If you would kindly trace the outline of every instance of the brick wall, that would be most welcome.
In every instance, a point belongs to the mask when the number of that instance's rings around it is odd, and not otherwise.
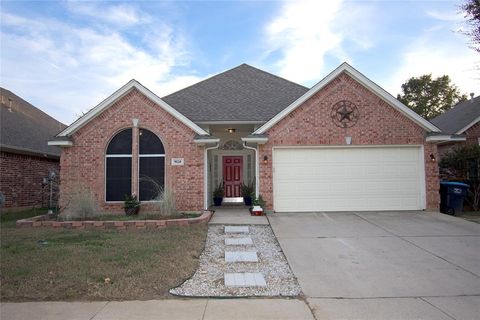
[[[0,191],[5,195],[5,208],[14,208],[36,206],[41,206],[42,202],[43,178],[48,176],[49,170],[59,171],[59,161],[42,157],[38,157],[34,156],[17,154],[6,152],[0,152]],[[46,205],[46,198],[44,198],[43,205]],[[44,191],[44,197],[46,197],[48,192]]]
[[[259,147],[259,158],[263,159],[265,155],[272,160],[272,146],[304,145],[308,146],[345,145],[345,136],[351,136],[353,145],[424,145],[425,163],[427,209],[437,209],[439,204],[438,185],[438,165],[430,160],[430,154],[437,156],[437,145],[425,143],[425,134],[424,130],[391,106],[386,103],[346,74],[343,73],[329,84],[267,131],[269,138],[268,143]],[[332,121],[330,116],[332,105],[341,100],[348,100],[356,104],[360,115],[358,122],[352,128],[339,128]],[[268,203],[268,209],[273,210],[272,161],[267,164],[260,163],[260,192]]]
[[[69,204],[72,194],[79,188],[88,188],[102,211],[121,212],[123,203],[105,203],[105,152],[110,139],[118,132],[126,128],[132,127],[132,118],[139,118],[139,127],[149,130],[156,134],[164,144],[166,156],[166,186],[171,186],[176,198],[178,210],[203,210],[203,148],[193,144],[194,132],[184,124],[172,116],[135,89],[134,89],[105,111],[79,130],[73,136],[73,147],[63,149],[61,159],[60,206],[63,208]],[[184,166],[171,166],[171,158],[184,158]],[[136,164],[134,163],[134,169],[136,172]]]
[[[438,150],[440,157],[450,151],[454,148],[458,146],[467,145],[465,144],[472,145],[478,145],[479,143],[480,131],[480,122],[478,122],[463,133],[466,137],[466,141],[462,142],[451,143],[447,143],[438,145]]]

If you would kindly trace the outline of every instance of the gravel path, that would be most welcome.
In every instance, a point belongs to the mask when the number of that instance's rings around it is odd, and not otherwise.
[[[210,225],[208,232],[205,250],[201,255],[199,267],[193,277],[185,281],[181,286],[171,289],[170,293],[183,296],[294,296],[301,294],[301,289],[287,262],[275,237],[269,225],[249,225],[249,234],[224,234],[224,225]],[[224,286],[224,275],[226,273],[243,272],[260,272],[264,275],[267,285],[266,287],[234,288]],[[257,251],[260,261],[245,263],[241,262],[229,263],[224,262],[224,251]],[[225,246],[225,238],[242,238],[251,237],[254,245],[233,246]]]

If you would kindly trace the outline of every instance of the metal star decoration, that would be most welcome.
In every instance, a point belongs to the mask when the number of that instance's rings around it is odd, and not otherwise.
[[[339,121],[342,122],[345,120],[351,121],[352,120],[351,116],[353,112],[353,110],[348,110],[346,106],[344,104],[342,108],[342,109],[337,111],[337,112],[340,116],[340,117]]]

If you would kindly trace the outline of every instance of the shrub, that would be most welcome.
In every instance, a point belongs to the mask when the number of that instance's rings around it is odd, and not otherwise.
[[[63,220],[86,220],[94,217],[98,215],[99,213],[96,206],[94,198],[91,191],[87,188],[78,188],[73,194],[70,202],[64,212],[59,215],[59,218]]]
[[[157,201],[156,204],[159,210],[161,216],[175,215],[177,213],[176,208],[176,203],[175,199],[174,194],[171,189],[172,188],[162,188],[159,192],[158,196],[155,200]]]
[[[255,198],[253,201],[253,205],[255,206],[259,206],[263,208],[267,207],[266,206],[266,202],[263,198],[262,195],[259,194],[258,198]]]
[[[224,188],[222,183],[220,183],[213,191],[213,197],[216,198],[223,198],[224,196]]]
[[[253,181],[247,184],[243,184],[242,183],[241,190],[242,197],[254,197],[255,190],[254,183]]]
[[[175,196],[172,190],[172,188],[168,188],[161,185],[155,180],[149,177],[145,176],[140,178],[142,181],[146,181],[150,184],[154,191],[154,196],[152,199],[153,203],[152,203],[156,210],[162,216],[174,215],[177,214],[176,207],[176,203]]]
[[[476,145],[464,145],[456,148],[444,155],[439,164],[441,177],[450,180],[454,180],[464,182],[470,185],[467,196],[466,201],[476,212],[480,209],[480,146]]]

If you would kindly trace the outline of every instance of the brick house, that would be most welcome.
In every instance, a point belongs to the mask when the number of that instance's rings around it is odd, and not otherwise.
[[[438,149],[440,156],[451,150],[454,146],[467,144],[470,145],[475,144],[480,146],[480,96],[474,97],[472,93],[472,98],[458,103],[453,108],[431,120],[431,122],[443,131],[443,132],[455,135],[453,141],[446,141],[439,144]]]
[[[52,172],[59,172],[60,148],[46,145],[59,131],[67,127],[8,90],[0,88],[1,101],[0,108],[0,173],[0,192],[4,198],[4,207],[9,210],[21,209],[36,206],[44,206],[48,204],[49,198],[49,185],[43,180]]]
[[[146,207],[153,200],[152,181],[173,191],[179,210],[199,210],[212,205],[212,190],[222,184],[225,190],[224,203],[241,201],[240,187],[241,183],[252,183],[267,202],[267,209],[279,212],[295,211],[400,210],[438,209],[439,200],[438,191],[437,143],[452,140],[451,135],[441,133],[440,129],[416,114],[351,66],[343,63],[310,89],[244,64],[162,98],[154,94],[135,80],[129,82],[60,133],[48,144],[62,147],[61,164],[61,204],[66,206],[75,188],[81,186],[89,189],[100,207],[105,211],[120,212],[124,194],[136,193]]]

